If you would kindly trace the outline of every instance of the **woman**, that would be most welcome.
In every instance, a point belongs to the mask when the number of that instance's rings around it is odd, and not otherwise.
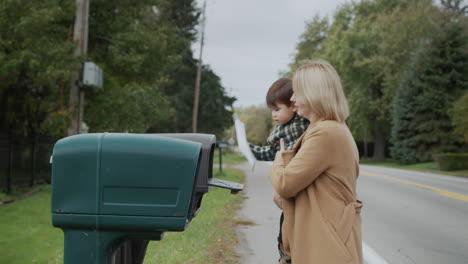
[[[338,74],[327,61],[317,60],[298,68],[293,77],[293,95],[291,100],[298,109],[298,114],[308,119],[311,123],[304,134],[290,151],[285,151],[283,147],[276,155],[270,175],[270,179],[277,193],[282,199],[282,208],[284,212],[283,235],[284,250],[290,255],[293,264],[331,264],[362,263],[362,247],[360,210],[363,204],[356,199],[356,183],[359,172],[359,156],[355,142],[345,122],[349,114],[349,109]]]

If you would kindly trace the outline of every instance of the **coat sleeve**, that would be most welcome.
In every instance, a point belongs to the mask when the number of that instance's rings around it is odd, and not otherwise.
[[[269,176],[273,186],[278,194],[284,198],[290,198],[296,196],[296,194],[307,187],[329,167],[332,158],[330,154],[330,139],[326,131],[318,129],[314,129],[310,133],[306,135],[300,147],[297,152],[291,151],[278,152],[274,162]]]

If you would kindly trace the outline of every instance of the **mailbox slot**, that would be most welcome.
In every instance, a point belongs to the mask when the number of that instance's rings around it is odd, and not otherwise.
[[[201,143],[201,151],[200,164],[198,170],[198,174],[196,183],[192,198],[191,209],[191,213],[190,218],[196,216],[199,211],[202,201],[203,195],[209,191],[210,187],[209,181],[213,178],[213,163],[214,153],[216,146],[216,138],[214,135],[206,134],[177,133],[176,133],[172,134],[151,134],[157,136],[162,136],[186,140]]]
[[[154,135],[163,136],[182,139],[197,142],[202,144],[202,152],[200,161],[199,174],[197,178],[197,181],[193,195],[191,207],[192,217],[196,216],[200,208],[202,200],[204,194],[208,192],[211,186],[229,189],[233,194],[237,193],[243,189],[243,184],[241,184],[213,178],[213,163],[214,153],[216,146],[216,136],[209,134],[201,134],[179,133],[173,134],[151,134]]]

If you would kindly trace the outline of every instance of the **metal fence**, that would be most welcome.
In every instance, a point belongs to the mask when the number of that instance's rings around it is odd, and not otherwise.
[[[14,186],[23,186],[27,185],[31,186],[38,183],[50,182],[51,176],[51,167],[49,162],[55,140],[43,137],[38,137],[35,141],[27,138],[12,138],[4,134],[0,134],[0,191],[8,193],[11,191]]]

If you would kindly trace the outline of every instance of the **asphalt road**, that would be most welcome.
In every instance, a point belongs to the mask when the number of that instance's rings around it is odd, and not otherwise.
[[[364,256],[367,264],[387,263],[392,264],[420,263],[429,264],[468,264],[468,179],[457,177],[369,166],[361,166],[361,173],[358,182],[358,198],[364,201],[364,207],[362,211],[363,227],[363,236],[365,245]],[[271,165],[265,162],[257,162],[254,172],[250,170],[247,164],[241,166],[246,171],[245,202],[240,212],[240,219],[251,221],[255,225],[247,225],[238,227],[238,234],[241,242],[238,251],[241,258],[241,263],[246,264],[276,263],[278,256],[276,248],[276,238],[278,230],[280,211],[272,202],[273,190],[267,176]]]
[[[464,178],[403,170],[368,166],[361,166],[360,177],[358,181],[358,196],[365,204],[362,212],[364,241],[389,263],[460,264],[468,264],[468,178]]]

